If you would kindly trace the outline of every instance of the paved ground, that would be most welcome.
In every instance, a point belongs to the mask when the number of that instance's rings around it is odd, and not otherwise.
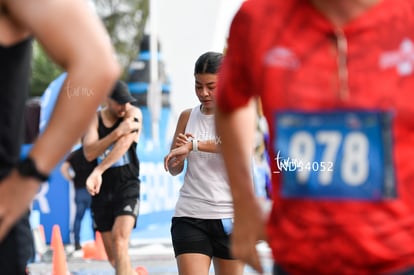
[[[177,274],[176,262],[175,261],[171,244],[165,240],[155,240],[148,242],[140,242],[140,243],[132,241],[129,251],[133,266],[145,266],[149,274],[162,275],[170,275]],[[80,255],[75,255],[70,252],[72,248],[70,246],[65,248],[68,251],[67,256],[67,263],[70,273],[74,275],[114,275],[114,271],[107,261],[86,260]],[[37,262],[29,264],[29,270],[31,275],[51,275],[52,268],[51,257],[46,256],[45,255],[42,260],[37,260]],[[272,263],[269,249],[265,243],[258,245],[266,275],[270,275]],[[257,274],[251,268],[246,267],[245,274]],[[214,274],[213,270],[211,270],[210,274]],[[65,274],[57,274],[61,275]]]

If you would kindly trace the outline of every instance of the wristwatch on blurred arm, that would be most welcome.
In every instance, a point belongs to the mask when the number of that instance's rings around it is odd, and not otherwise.
[[[42,182],[44,182],[48,180],[49,176],[39,172],[34,161],[34,160],[29,157],[19,161],[17,165],[17,169],[20,175],[24,177],[30,177],[38,180]]]

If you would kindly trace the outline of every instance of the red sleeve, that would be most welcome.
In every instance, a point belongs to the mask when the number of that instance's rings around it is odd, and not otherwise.
[[[252,74],[251,75],[249,64],[253,64],[249,60],[251,57],[249,45],[252,43],[250,36],[253,26],[252,21],[252,17],[248,12],[250,1],[244,2],[232,21],[228,41],[228,47],[220,70],[218,82],[218,87],[216,95],[216,100],[218,108],[224,112],[230,112],[242,106],[246,105],[250,98],[255,95],[253,87]]]

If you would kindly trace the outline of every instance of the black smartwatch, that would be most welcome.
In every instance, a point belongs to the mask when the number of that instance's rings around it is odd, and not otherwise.
[[[48,180],[48,175],[46,175],[38,171],[34,161],[29,157],[19,161],[17,165],[17,169],[21,176],[26,177],[30,177],[38,180],[42,182],[44,182]]]

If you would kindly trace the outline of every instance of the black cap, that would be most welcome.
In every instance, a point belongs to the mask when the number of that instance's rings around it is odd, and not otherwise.
[[[112,92],[110,98],[117,102],[119,104],[125,104],[129,102],[135,102],[136,100],[130,93],[127,84],[124,82],[119,80],[119,81],[116,82],[115,87],[114,87]]]

